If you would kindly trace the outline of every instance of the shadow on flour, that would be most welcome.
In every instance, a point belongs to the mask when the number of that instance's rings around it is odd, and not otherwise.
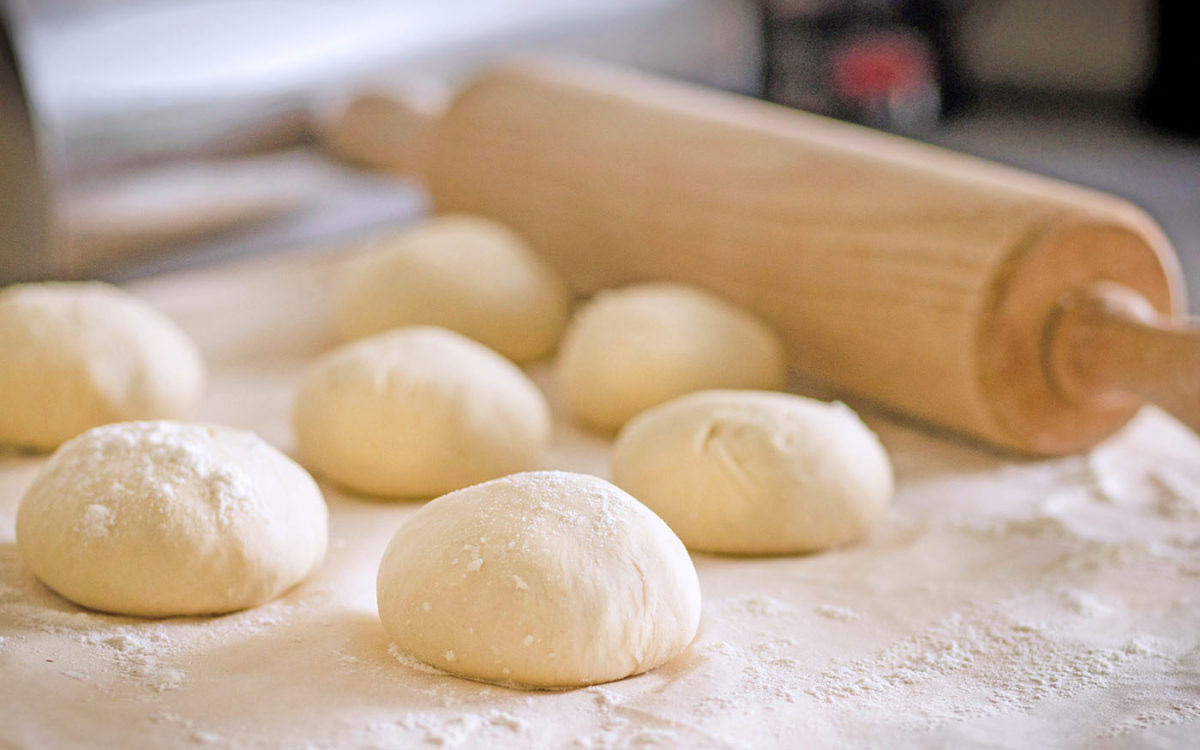
[[[0,613],[9,613],[19,609],[31,613],[37,610],[43,610],[48,613],[58,613],[73,615],[91,612],[63,598],[40,582],[26,564],[15,542],[2,542],[0,546]]]

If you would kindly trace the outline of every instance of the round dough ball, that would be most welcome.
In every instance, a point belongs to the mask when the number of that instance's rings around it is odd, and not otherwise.
[[[531,468],[550,436],[550,415],[543,395],[519,368],[484,346],[445,329],[421,326],[394,330],[340,347],[317,360],[304,377],[295,403],[294,424],[302,460],[318,472],[355,491],[382,496],[432,496],[512,472]]]
[[[629,423],[618,436],[612,457],[612,479],[660,515],[690,549],[739,555],[792,554],[824,549],[862,538],[890,500],[894,484],[890,460],[876,437],[849,407],[782,393],[742,391],[707,391],[684,396],[643,413]]]
[[[518,363],[548,356],[559,340],[569,312],[569,299],[565,287],[546,265],[533,255],[523,240],[502,224],[479,216],[452,214],[435,217],[396,236],[380,239],[364,254],[347,265],[335,290],[335,324],[344,339],[354,339],[396,327],[421,324],[442,326],[476,340]]]
[[[327,510],[319,489],[303,469],[252,433],[221,427],[159,421],[120,423],[94,428],[62,445],[27,490],[17,511],[17,544],[32,572],[49,588],[84,607],[115,613],[154,617],[225,613],[266,602],[307,577],[323,560],[327,541]]]
[[[686,648],[696,634],[700,612],[700,591],[695,569],[682,543],[656,515],[620,489],[597,477],[563,472],[534,472],[505,477],[448,494],[419,509],[395,534],[382,560],[377,582],[380,618],[398,649],[421,661],[470,679],[529,687],[566,688],[615,680],[656,668]]]
[[[204,367],[198,351],[181,329],[150,306],[114,286],[96,282],[17,284],[0,292],[0,442],[47,450],[90,428],[107,423],[139,419],[188,418],[195,413],[203,389]]]
[[[689,392],[712,388],[776,389],[784,386],[786,371],[783,348],[777,336],[757,318],[705,291],[674,283],[647,283],[599,293],[572,319],[561,345],[557,368],[558,384],[564,404],[582,423],[603,431],[613,431],[643,410]]]

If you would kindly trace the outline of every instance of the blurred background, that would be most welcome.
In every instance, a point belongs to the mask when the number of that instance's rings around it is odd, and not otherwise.
[[[358,93],[399,86],[409,91],[452,89],[490,63],[518,53],[545,52],[599,58],[739,92],[928,141],[1113,192],[1134,200],[1158,219],[1183,257],[1194,311],[1200,292],[1200,114],[1193,101],[1200,76],[1199,30],[1181,1],[1161,0],[234,0],[0,0],[0,283],[35,278],[91,276],[120,279],[209,263],[221,258],[339,243],[412,218],[426,206],[418,182],[345,164],[321,146],[322,123]]]

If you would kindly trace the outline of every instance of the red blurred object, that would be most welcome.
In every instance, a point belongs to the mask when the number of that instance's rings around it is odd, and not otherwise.
[[[832,89],[843,99],[858,102],[868,102],[913,91],[928,85],[935,74],[935,65],[925,46],[908,35],[891,33],[870,35],[853,39],[832,54],[829,64]]]

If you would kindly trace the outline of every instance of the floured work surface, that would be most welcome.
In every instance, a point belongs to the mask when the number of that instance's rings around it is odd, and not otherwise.
[[[101,615],[79,609],[44,589],[24,566],[12,540],[19,495],[46,458],[0,453],[0,747],[164,747],[192,743],[222,747],[380,747],[421,745],[512,747],[790,747],[849,743],[892,747],[958,744],[1108,746],[1193,744],[1200,733],[1200,441],[1156,410],[1146,409],[1126,430],[1089,454],[1051,461],[1017,462],[865,412],[893,456],[899,484],[895,501],[869,541],[852,547],[809,557],[742,559],[695,555],[705,600],[701,631],[689,652],[655,672],[603,686],[566,692],[521,692],[443,676],[394,657],[375,610],[375,570],[390,535],[420,504],[365,501],[323,485],[332,512],[329,559],[315,577],[275,602],[231,616],[154,621]],[[201,419],[255,430],[271,443],[290,451],[289,409],[297,377],[310,358],[330,347],[326,286],[334,261],[320,256],[292,256],[145,282],[132,288],[183,325],[205,352],[211,376]],[[605,475],[607,443],[560,423],[544,466]],[[546,367],[533,374],[546,387]]]

